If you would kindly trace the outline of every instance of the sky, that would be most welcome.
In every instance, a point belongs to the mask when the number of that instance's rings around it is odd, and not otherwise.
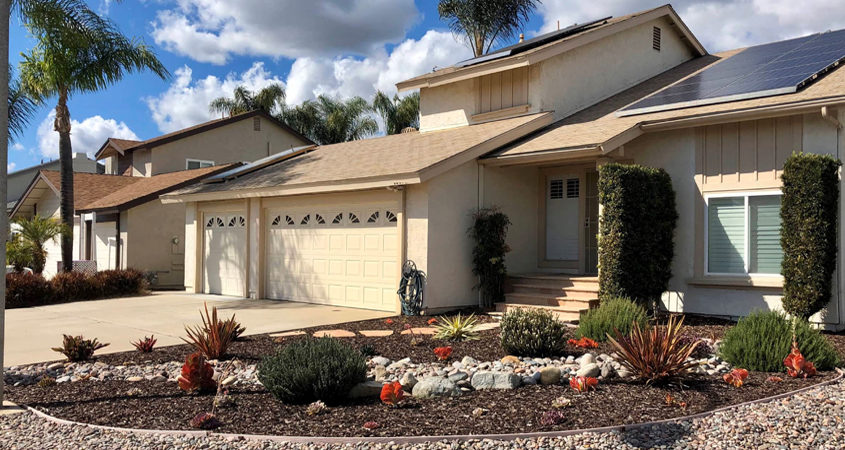
[[[116,23],[124,34],[142,40],[153,48],[172,76],[164,81],[149,73],[133,74],[102,92],[75,94],[68,103],[72,119],[72,144],[75,152],[85,152],[92,156],[107,138],[147,139],[215,118],[208,110],[208,103],[216,97],[229,95],[238,84],[255,90],[274,82],[285,86],[288,104],[295,105],[322,94],[344,98],[359,95],[370,100],[377,89],[392,95],[397,82],[472,56],[468,46],[453,34],[437,15],[437,0],[123,0],[89,0],[91,7]],[[845,11],[840,0],[679,0],[672,5],[710,53],[800,36],[822,31],[845,28]],[[523,31],[527,38],[547,31],[608,16],[618,16],[659,6],[663,2],[640,0],[544,0]],[[9,171],[19,170],[58,157],[58,135],[52,129],[54,98],[38,109],[23,137],[9,147]],[[11,19],[10,62],[14,66],[34,43],[18,18]]]

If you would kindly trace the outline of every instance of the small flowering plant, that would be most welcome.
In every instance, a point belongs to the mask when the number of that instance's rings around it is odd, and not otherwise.
[[[394,321],[391,319],[389,318],[384,321],[384,322],[386,325],[390,325],[394,324]]]
[[[569,339],[568,342],[569,345],[579,348],[597,348],[599,343],[587,337],[583,337],[577,340],[573,339]]]
[[[444,361],[448,359],[451,355],[453,350],[451,346],[446,346],[444,347],[438,347],[433,350],[434,354],[437,356],[440,361]]]
[[[574,376],[570,378],[570,387],[575,390],[582,393],[592,390],[595,390],[599,380],[593,377],[578,376]]]
[[[727,383],[733,386],[738,388],[743,385],[745,380],[749,374],[747,370],[740,368],[736,368],[731,371],[723,376],[723,380]]]
[[[380,398],[383,403],[396,408],[405,398],[405,393],[400,383],[395,381],[393,382],[384,384],[381,391]]]
[[[437,323],[437,319],[435,318],[430,318],[426,323],[429,325],[433,325]]]
[[[798,347],[797,342],[793,342],[792,349],[789,355],[784,360],[784,364],[787,369],[787,373],[790,377],[797,378],[802,377],[806,379],[816,374],[816,369],[813,363],[805,360]]]

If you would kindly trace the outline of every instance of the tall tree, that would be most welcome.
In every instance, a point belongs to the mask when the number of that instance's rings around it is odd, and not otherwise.
[[[276,82],[255,92],[248,89],[244,86],[239,86],[234,89],[233,93],[233,97],[219,97],[211,101],[209,108],[211,112],[225,114],[231,116],[256,110],[260,110],[272,114],[276,114],[284,108],[285,94],[284,87]]]
[[[513,38],[517,31],[527,23],[530,15],[541,1],[537,0],[439,0],[438,9],[441,20],[446,20],[454,33],[463,37],[477,57],[488,53],[494,44],[501,43]]]
[[[377,91],[374,97],[372,107],[382,118],[385,124],[385,130],[388,135],[401,133],[406,128],[410,127],[415,128],[419,128],[419,103],[420,99],[419,92],[415,92],[407,96],[400,98],[396,93],[392,100],[381,91]]]
[[[70,230],[62,235],[61,250],[64,270],[72,270],[73,187],[72,148],[70,136],[72,124],[67,102],[72,94],[103,90],[131,73],[149,70],[165,80],[170,74],[150,48],[137,39],[130,39],[123,35],[110,20],[101,17],[89,8],[83,0],[26,0],[18,3],[24,24],[36,42],[35,47],[22,55],[21,70],[21,86],[34,101],[42,103],[56,96],[54,130],[59,133],[59,147],[61,182],[61,220]]]
[[[8,128],[9,112],[8,108],[9,86],[9,28],[11,7],[10,0],[0,0],[0,76],[6,79],[0,78],[0,108],[7,108],[6,112],[0,110],[0,145],[0,166],[6,167],[8,160]],[[0,286],[0,409],[3,409],[4,393],[4,375],[3,371],[4,363],[5,327],[5,305],[6,287],[4,281]],[[0,228],[4,241],[8,238],[8,214],[0,214]],[[7,201],[7,177],[0,177],[0,199],[5,205]],[[6,245],[0,245],[0,255],[5,262],[6,256]],[[6,97],[5,101],[2,97]]]
[[[47,253],[44,247],[48,241],[55,241],[56,238],[69,232],[64,224],[50,217],[43,217],[38,214],[33,217],[28,219],[23,219],[15,220],[21,237],[25,243],[29,244],[32,253],[31,267],[34,273],[41,274],[45,267]]]
[[[376,121],[371,115],[372,109],[368,102],[362,98],[357,96],[344,101],[321,95],[315,100],[309,100],[294,108],[285,108],[280,116],[282,120],[295,129],[315,142],[324,145],[362,139],[378,132],[378,125]]]
[[[8,102],[8,140],[13,143],[16,138],[20,138],[28,125],[30,120],[36,109],[36,104],[26,94],[21,88],[19,80],[15,79],[13,72],[10,67],[9,71]]]

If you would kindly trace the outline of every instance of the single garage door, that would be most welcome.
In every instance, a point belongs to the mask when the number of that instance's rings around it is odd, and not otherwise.
[[[265,293],[268,298],[394,311],[397,303],[398,255],[397,204],[375,204],[364,206],[302,209],[267,210],[265,265]]]
[[[244,297],[245,285],[246,261],[245,257],[246,249],[246,223],[245,216],[241,213],[212,213],[204,215],[203,281],[205,293],[228,295]]]

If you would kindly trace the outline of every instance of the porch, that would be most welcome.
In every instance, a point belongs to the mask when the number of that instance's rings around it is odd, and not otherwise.
[[[497,303],[496,308],[497,312],[506,312],[510,309],[519,308],[542,308],[552,311],[561,321],[578,321],[582,311],[598,306],[598,277],[548,273],[510,274],[506,283],[506,302]]]

